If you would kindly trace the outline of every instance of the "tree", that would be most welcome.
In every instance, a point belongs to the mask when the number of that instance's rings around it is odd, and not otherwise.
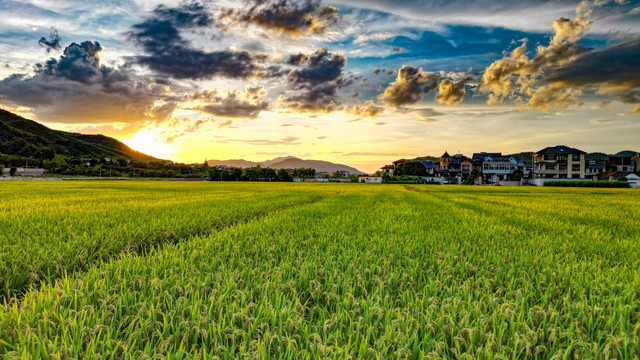
[[[17,172],[17,168],[15,167],[11,167],[9,173],[9,174],[11,177],[15,176],[16,172]]]
[[[472,185],[474,184],[476,179],[479,175],[479,171],[477,169],[473,169],[466,179],[463,183],[465,185]]]
[[[404,175],[415,176],[428,176],[427,170],[424,165],[420,162],[414,161],[406,162],[398,164],[394,169],[394,176],[400,176]]]
[[[238,168],[236,168],[232,171],[231,176],[232,180],[237,181],[241,180],[242,178],[243,172],[242,174],[242,169]]]
[[[293,180],[293,178],[289,172],[285,169],[279,169],[277,172],[277,179],[280,180],[278,181],[289,182]]]
[[[520,181],[524,176],[524,174],[522,170],[516,170],[511,174],[510,175],[510,179],[513,181]]]

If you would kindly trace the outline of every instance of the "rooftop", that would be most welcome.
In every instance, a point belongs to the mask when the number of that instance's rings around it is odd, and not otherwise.
[[[563,145],[557,145],[553,147],[548,147],[541,150],[535,153],[534,156],[548,154],[586,154],[586,152],[573,148]]]
[[[497,153],[479,152],[481,153],[473,153],[472,158],[472,159],[477,160],[483,160],[488,156],[494,157],[498,157],[502,156],[502,153],[499,152]]]

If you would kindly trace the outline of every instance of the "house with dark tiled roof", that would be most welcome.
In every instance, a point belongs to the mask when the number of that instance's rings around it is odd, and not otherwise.
[[[575,179],[586,178],[586,165],[585,158],[586,152],[563,145],[552,146],[545,148],[533,154],[533,178]]]
[[[489,156],[495,157],[499,157],[502,156],[502,153],[495,153],[482,152],[478,153],[473,153],[472,158],[472,160],[480,161],[480,162],[484,161],[485,158]]]
[[[436,172],[441,176],[450,176],[467,175],[475,168],[479,169],[480,166],[479,163],[475,162],[471,159],[461,154],[457,154],[453,156],[450,156],[447,151],[440,157],[440,161],[437,165]]]

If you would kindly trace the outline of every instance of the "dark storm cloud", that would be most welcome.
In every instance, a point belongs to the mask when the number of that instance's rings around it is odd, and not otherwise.
[[[280,99],[282,105],[293,110],[301,112],[330,112],[336,110],[342,103],[337,93],[339,89],[349,86],[354,82],[355,78],[346,78],[343,74],[342,70],[347,61],[343,54],[334,54],[323,48],[310,55],[295,55],[296,61],[300,66],[290,71],[286,78],[288,90],[296,93]]]
[[[597,89],[601,92],[618,97],[621,102],[629,104],[635,104],[640,103],[640,61],[640,38],[608,47],[604,49],[583,54],[572,61],[554,69],[550,73],[547,82],[552,83],[556,86],[566,86],[578,88],[592,88]]]
[[[37,116],[47,121],[90,124],[94,123],[115,122],[141,125],[147,121],[161,121],[171,116],[177,105],[177,97],[170,95],[166,85],[160,85],[147,78],[137,76],[125,67],[114,68],[101,65],[99,55],[103,47],[96,41],[86,41],[79,44],[72,42],[58,59],[51,58],[43,64],[36,64],[34,75],[14,74],[0,81],[0,97],[10,104],[32,108]]]
[[[257,64],[265,60],[264,56],[254,55],[246,51],[237,51],[225,50],[209,52],[193,47],[191,43],[181,35],[181,31],[192,29],[206,29],[214,26],[214,22],[206,8],[197,3],[193,3],[175,8],[160,6],[153,11],[152,16],[143,22],[135,25],[129,36],[147,54],[134,57],[137,63],[148,67],[153,70],[177,79],[203,79],[219,76],[243,79],[258,76],[261,66]]]
[[[100,66],[100,59],[99,55],[103,48],[97,41],[86,41],[79,44],[73,43],[66,47],[59,59],[52,58],[48,60],[43,64],[36,64],[35,71],[56,77],[64,77],[70,80],[88,83],[92,81],[95,77],[108,74],[112,69]]]
[[[552,70],[548,79],[551,82],[560,82],[568,85],[585,86],[601,86],[630,88],[635,87],[640,87],[640,38],[639,38],[602,49],[583,54],[570,62]]]
[[[301,65],[307,60],[307,56],[306,55],[302,53],[297,53],[299,54],[294,54],[290,55],[286,62],[287,64],[292,65]]]
[[[322,6],[321,0],[273,0],[269,1],[261,0],[253,0],[251,6],[245,9],[237,10],[229,10],[225,13],[225,17],[231,18],[234,22],[257,25],[267,29],[289,34],[294,36],[298,36],[305,33],[310,34],[321,33],[328,27],[336,22],[338,18],[338,10],[331,6]]]
[[[61,47],[61,38],[55,28],[52,28],[50,34],[49,33],[49,38],[43,37],[38,41],[38,44],[46,49],[47,53],[48,53],[52,50],[59,50]]]

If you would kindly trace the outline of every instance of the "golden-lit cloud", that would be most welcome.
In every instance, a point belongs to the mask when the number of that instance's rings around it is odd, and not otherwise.
[[[406,104],[412,104],[422,100],[422,94],[430,91],[436,88],[439,76],[435,74],[428,74],[421,68],[419,69],[405,64],[398,72],[397,79],[387,87],[383,93],[379,97],[380,100],[389,106],[398,106]]]
[[[534,91],[528,103],[531,109],[537,109],[545,112],[549,112],[555,110],[566,110],[569,105],[577,102],[579,94],[583,93],[579,90],[555,84],[540,87]]]
[[[374,101],[370,100],[361,105],[355,105],[351,107],[344,107],[344,111],[348,113],[360,116],[364,116],[374,118],[383,112],[384,112],[385,108],[381,106],[377,106]]]
[[[195,109],[208,114],[230,118],[256,118],[261,112],[269,108],[269,103],[262,99],[267,94],[263,86],[255,86],[247,88],[243,91],[231,90],[225,93],[221,93],[216,89],[209,91],[204,91],[198,92],[192,96],[192,100],[196,101],[198,104]]]
[[[455,82],[448,79],[444,79],[439,83],[438,88],[438,93],[435,98],[437,102],[448,105],[456,105],[462,102],[465,94],[465,84],[473,78],[469,76]]]

